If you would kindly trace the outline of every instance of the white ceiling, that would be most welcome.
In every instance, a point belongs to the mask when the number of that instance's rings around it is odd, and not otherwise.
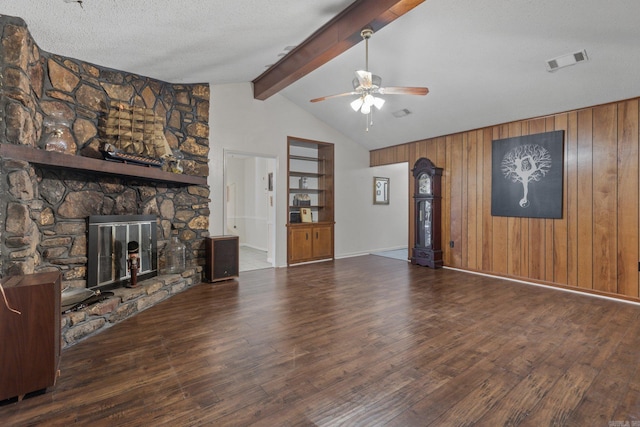
[[[383,78],[383,86],[428,86],[431,92],[425,97],[389,95],[383,110],[374,113],[374,125],[365,133],[365,117],[349,108],[350,96],[309,104],[311,98],[350,91],[354,70],[364,68],[364,43],[361,43],[280,92],[284,96],[354,140],[371,149],[522,119],[640,96],[640,0],[428,0],[376,33],[370,40],[369,69]],[[173,0],[85,0],[81,3],[68,0],[0,0],[0,14],[22,17],[39,46],[46,51],[174,83],[207,82],[211,85],[252,81],[277,60],[286,47],[300,43],[353,1],[349,0],[190,0],[184,3]],[[588,52],[589,61],[551,73],[545,70],[546,59],[584,49]],[[413,113],[397,120],[391,113],[406,108]]]

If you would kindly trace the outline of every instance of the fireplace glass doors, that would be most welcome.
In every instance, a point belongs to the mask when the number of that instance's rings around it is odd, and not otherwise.
[[[117,215],[115,216],[89,216],[87,283],[87,287],[92,288],[107,289],[116,287],[129,282],[131,277],[128,262],[129,257],[127,248],[137,247],[139,262],[139,267],[137,273],[138,280],[143,280],[157,275],[157,221],[154,215]]]

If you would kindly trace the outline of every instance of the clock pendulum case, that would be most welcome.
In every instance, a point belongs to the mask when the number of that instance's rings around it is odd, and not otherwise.
[[[441,179],[443,169],[436,167],[429,159],[419,158],[412,169],[415,184],[414,201],[415,223],[415,242],[411,259],[412,264],[416,264],[433,268],[443,267],[441,243]]]

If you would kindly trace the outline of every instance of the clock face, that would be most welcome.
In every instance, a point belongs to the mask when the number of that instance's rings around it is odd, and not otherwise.
[[[431,192],[431,181],[430,176],[425,173],[424,173],[419,176],[418,181],[418,192],[421,194],[430,194]]]

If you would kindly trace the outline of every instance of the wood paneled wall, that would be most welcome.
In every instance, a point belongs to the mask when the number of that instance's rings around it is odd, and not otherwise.
[[[372,151],[369,159],[372,166],[408,161],[410,169],[418,158],[427,157],[443,170],[443,238],[444,264],[448,266],[529,280],[611,295],[626,299],[639,300],[639,262],[640,258],[639,219],[639,98],[534,119],[524,120]],[[491,140],[545,132],[564,129],[563,219],[508,218],[491,216]],[[409,247],[413,247],[413,201],[409,200]],[[414,191],[412,178],[409,195]]]

